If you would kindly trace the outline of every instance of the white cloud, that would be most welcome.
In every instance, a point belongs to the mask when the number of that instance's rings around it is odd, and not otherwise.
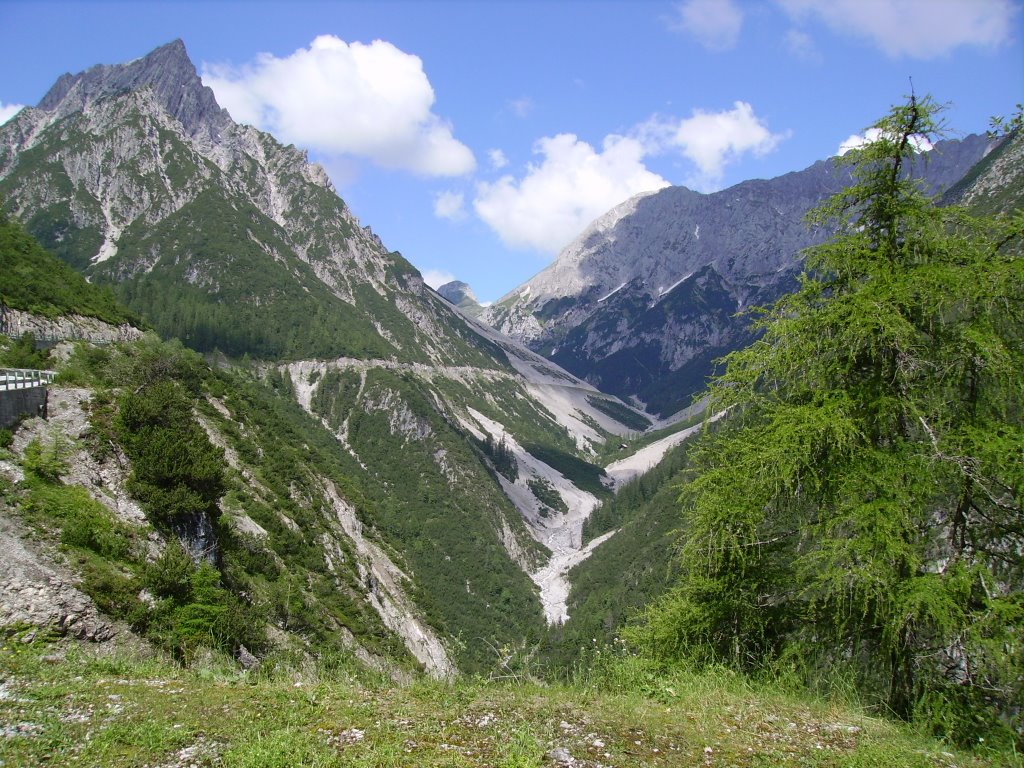
[[[543,157],[538,164],[530,164],[521,180],[507,174],[495,182],[478,184],[474,208],[479,217],[496,231],[506,245],[518,248],[532,248],[553,254],[566,245],[594,219],[619,203],[639,193],[668,186],[668,181],[644,167],[643,158],[647,150],[640,140],[616,135],[605,137],[600,152],[570,133],[540,139],[534,144],[534,153]]]
[[[752,106],[746,102],[735,101],[733,109],[714,113],[696,109],[691,117],[678,120],[656,117],[639,127],[639,135],[651,151],[677,151],[696,165],[699,172],[687,180],[688,184],[704,191],[714,189],[720,183],[725,167],[747,153],[762,156],[775,149],[779,142],[788,137],[789,133],[772,133],[761,118],[756,116]]]
[[[787,31],[784,39],[786,47],[793,55],[802,60],[812,62],[820,62],[822,58],[821,54],[810,35],[799,29],[794,28]]]
[[[676,5],[676,17],[670,20],[669,25],[670,29],[692,35],[706,48],[710,50],[721,51],[733,49],[737,44],[743,21],[743,13],[732,0],[687,0]]]
[[[521,98],[512,100],[508,102],[508,106],[515,115],[520,118],[526,118],[533,109],[534,105],[532,100],[528,97],[523,97]]]
[[[452,273],[441,270],[430,269],[422,271],[422,276],[425,283],[435,290],[441,286],[456,279]]]
[[[488,155],[492,168],[496,170],[503,168],[508,165],[508,160],[504,153],[501,149],[492,149],[488,151]]]
[[[777,0],[795,20],[815,16],[836,32],[866,38],[891,57],[934,58],[945,54],[962,45],[997,47],[1010,38],[1020,7],[1011,0],[827,0]]]
[[[0,125],[2,125],[16,115],[19,111],[23,109],[25,105],[17,104],[5,104],[0,101]]]
[[[329,154],[349,155],[368,158],[380,166],[434,176],[464,175],[475,170],[475,159],[470,149],[453,137],[452,126],[431,111],[436,97],[419,59],[384,41],[346,43],[333,35],[318,36],[309,46],[281,59],[265,52],[245,66],[203,65],[203,80],[237,121],[249,123],[274,133],[279,139]]]
[[[439,218],[455,221],[464,219],[466,215],[464,204],[464,196],[463,192],[445,191],[435,195],[434,206],[434,214]]]
[[[837,150],[836,154],[841,156],[852,150],[861,148],[868,144],[878,140],[882,135],[880,130],[876,128],[871,128],[866,130],[864,134],[854,134],[850,136],[842,142]],[[909,143],[916,152],[926,152],[932,150],[932,143],[924,136],[918,135],[910,136]]]

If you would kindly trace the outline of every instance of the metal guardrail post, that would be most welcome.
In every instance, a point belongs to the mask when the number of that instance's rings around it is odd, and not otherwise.
[[[5,391],[16,389],[24,389],[51,385],[56,375],[55,371],[31,369],[0,368],[0,390]]]

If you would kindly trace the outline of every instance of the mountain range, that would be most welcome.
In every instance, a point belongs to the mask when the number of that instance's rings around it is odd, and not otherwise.
[[[820,161],[808,168],[772,179],[747,181],[718,192],[705,195],[680,186],[630,198],[593,222],[542,271],[483,311],[482,319],[601,389],[665,417],[677,411],[703,390],[717,358],[752,341],[750,308],[769,304],[794,287],[802,268],[801,251],[827,239],[831,232],[805,223],[807,213],[850,182],[848,173],[831,161]],[[911,170],[929,194],[940,194],[951,188],[994,148],[995,141],[973,134],[963,139],[938,142]]]

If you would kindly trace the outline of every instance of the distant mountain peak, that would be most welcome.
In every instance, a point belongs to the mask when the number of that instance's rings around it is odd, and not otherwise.
[[[437,288],[437,293],[450,303],[473,316],[477,315],[483,310],[470,286],[465,282],[453,280]]]
[[[484,311],[480,318],[605,392],[645,402],[647,410],[666,416],[688,404],[691,395],[703,390],[717,358],[752,341],[748,316],[736,314],[747,306],[769,304],[794,287],[802,265],[802,250],[821,242],[830,232],[825,228],[807,228],[804,215],[849,183],[849,169],[822,160],[805,169],[766,180],[749,180],[707,195],[681,187],[670,187],[625,201],[594,221],[549,266]],[[929,194],[937,194],[957,183],[989,150],[989,138],[973,135],[960,140],[939,142],[908,169]],[[1011,176],[1009,163],[1003,162],[999,180]],[[990,187],[1001,191],[1006,182],[992,180]]]
[[[87,105],[98,100],[146,87],[151,88],[160,104],[182,125],[186,133],[191,136],[210,131],[229,117],[226,111],[219,106],[211,89],[203,84],[182,40],[176,39],[139,58],[119,65],[97,65],[75,75],[68,73],[61,76],[36,107],[42,111],[66,113],[81,110]]]
[[[458,280],[453,280],[439,287],[437,291],[442,297],[448,300],[452,303],[457,304],[464,299],[469,299],[476,302],[477,300],[469,284]]]

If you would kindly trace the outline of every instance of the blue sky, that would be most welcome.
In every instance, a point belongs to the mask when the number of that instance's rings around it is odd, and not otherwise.
[[[543,268],[589,221],[633,194],[671,183],[707,191],[800,169],[829,156],[907,94],[911,76],[916,90],[951,104],[946,117],[953,136],[986,130],[991,115],[1008,114],[1024,99],[1024,14],[1019,0],[689,0],[682,2],[539,2],[251,2],[0,2],[0,120],[38,101],[61,73],[126,61],[180,36],[205,80],[236,119],[254,124],[309,150],[312,159],[324,164],[352,212],[436,283],[446,276],[467,281],[482,301],[495,300]]]

